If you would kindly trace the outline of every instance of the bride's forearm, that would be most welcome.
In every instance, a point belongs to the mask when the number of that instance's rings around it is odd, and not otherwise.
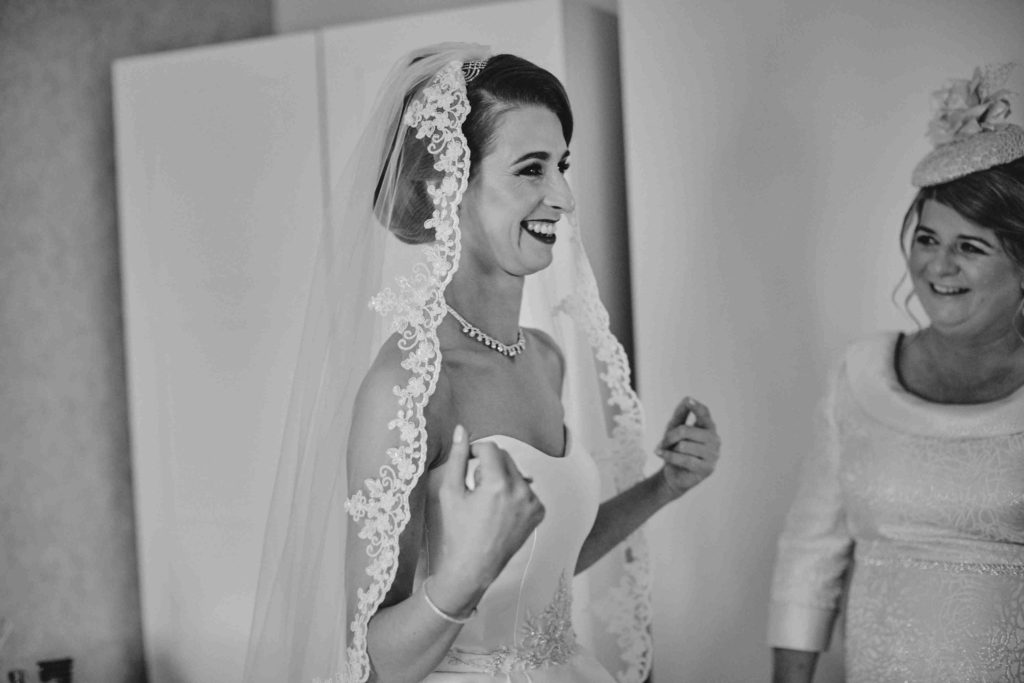
[[[432,608],[421,586],[401,602],[378,610],[368,624],[367,651],[371,661],[372,673],[369,680],[381,683],[414,683],[420,681],[437,668],[463,626],[445,619]],[[469,589],[466,583],[435,576],[428,583],[430,601],[443,613],[458,618],[470,614],[483,593],[483,589]]]
[[[577,574],[585,570],[611,550],[667,503],[677,496],[666,489],[664,477],[659,473],[645,479],[601,504],[593,526],[582,547],[575,570]]]

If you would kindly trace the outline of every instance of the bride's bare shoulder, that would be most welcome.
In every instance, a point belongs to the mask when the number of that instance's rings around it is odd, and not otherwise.
[[[384,395],[389,402],[394,402],[396,397],[396,387],[409,388],[415,393],[419,387],[409,385],[414,378],[428,383],[426,372],[427,366],[432,359],[427,359],[425,364],[413,363],[411,358],[414,351],[405,349],[400,345],[401,337],[396,332],[382,344],[362,381],[360,395],[372,396]],[[445,381],[443,364],[439,369],[437,384],[441,386]]]
[[[437,451],[444,439],[438,438],[448,422],[444,418],[449,412],[445,407],[448,403],[449,390],[443,367],[439,369],[438,377],[432,391],[424,368],[415,368],[409,361],[411,352],[399,346],[400,336],[395,333],[383,343],[362,380],[356,400],[355,411],[356,419],[365,425],[377,424],[386,427],[402,413],[406,415],[413,404],[422,405],[427,420],[428,438],[432,455]]]
[[[409,354],[400,348],[399,343],[400,336],[396,333],[387,339],[378,350],[376,356],[363,378],[360,386],[359,395],[360,401],[383,398],[394,405],[395,399],[394,389],[398,386],[405,386],[413,376],[413,372],[402,365]]]

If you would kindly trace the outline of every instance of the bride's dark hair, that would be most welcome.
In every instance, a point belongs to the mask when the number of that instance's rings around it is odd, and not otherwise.
[[[508,53],[490,57],[483,69],[467,84],[467,93],[471,109],[462,127],[469,148],[471,160],[481,159],[489,152],[502,114],[518,106],[541,106],[550,110],[559,119],[566,145],[572,140],[573,118],[567,94],[561,82],[550,72],[520,57]],[[443,175],[434,168],[435,158],[428,150],[423,139],[417,139],[413,128],[402,127],[396,133],[404,136],[399,150],[401,175],[390,206],[380,206],[380,182],[374,195],[375,210],[379,219],[402,242],[418,244],[434,241],[433,231],[424,228],[424,224],[431,216],[434,207],[426,188],[429,183],[438,183]]]

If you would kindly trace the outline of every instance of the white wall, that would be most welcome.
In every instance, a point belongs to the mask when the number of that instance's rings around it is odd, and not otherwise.
[[[901,218],[911,197],[910,170],[928,148],[923,135],[930,112],[929,94],[950,77],[968,76],[976,63],[1024,59],[1024,2],[1006,0],[966,3],[949,0],[766,0],[725,4],[714,0],[620,0],[620,13],[636,345],[640,391],[646,402],[653,439],[678,397],[691,392],[711,405],[725,441],[719,471],[684,502],[655,518],[652,539],[656,561],[656,682],[767,681],[769,654],[763,642],[775,538],[795,487],[798,459],[809,445],[808,421],[830,361],[849,340],[877,329],[912,325],[888,298],[902,271],[896,242]],[[834,652],[824,663],[818,682],[842,680]]]
[[[500,0],[273,0],[275,30],[280,33],[326,27],[332,25],[409,14],[420,13],[495,2]],[[581,0],[608,12],[615,12],[617,0]],[[429,44],[436,41],[424,32],[422,43]]]

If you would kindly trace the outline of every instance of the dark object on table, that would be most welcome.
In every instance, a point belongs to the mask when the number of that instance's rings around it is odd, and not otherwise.
[[[45,683],[71,683],[72,679],[72,659],[69,658],[38,662],[40,682]]]

